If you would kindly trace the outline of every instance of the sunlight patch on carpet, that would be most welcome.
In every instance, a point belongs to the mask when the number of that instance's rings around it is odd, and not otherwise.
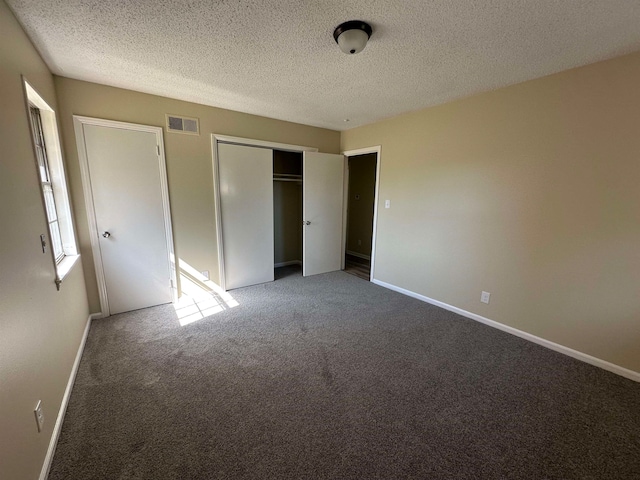
[[[227,292],[225,292],[216,284],[205,277],[198,271],[183,260],[179,259],[180,271],[180,279],[182,295],[178,301],[174,306],[180,325],[185,326],[239,305],[237,301]]]

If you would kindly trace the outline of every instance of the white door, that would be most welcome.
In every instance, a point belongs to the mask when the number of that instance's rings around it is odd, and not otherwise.
[[[308,152],[303,152],[303,275],[306,276],[340,270],[342,263],[343,194],[344,157],[340,155]]]
[[[218,143],[218,171],[222,233],[222,246],[225,284],[224,289],[232,289],[267,282],[274,280],[273,167],[273,155],[271,149]]]
[[[108,313],[113,314],[172,302],[170,259],[165,224],[161,186],[161,173],[158,140],[155,133],[94,125],[83,124],[82,128],[93,200],[101,260],[108,302]]]

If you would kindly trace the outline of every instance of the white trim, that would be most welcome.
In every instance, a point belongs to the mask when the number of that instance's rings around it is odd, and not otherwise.
[[[346,253],[346,254],[360,258],[367,260],[370,260],[371,258],[370,256],[356,252],[347,250]]]
[[[168,259],[170,275],[169,279],[173,302],[177,302],[177,281],[172,227],[166,167],[166,162],[163,138],[163,129],[159,127],[73,115],[73,120],[80,165],[85,205],[87,213],[92,251],[100,300],[102,317],[108,317],[110,313],[106,284],[98,236],[97,224],[86,147],[83,126],[90,125],[151,133],[155,135],[158,149],[158,161],[166,243],[168,251]]]
[[[307,244],[307,234],[306,230],[305,225],[307,225],[305,218],[305,209],[306,203],[305,188],[304,179],[308,177],[306,177],[306,168],[307,162],[304,153],[302,155],[302,174],[303,182],[301,190],[302,202],[301,208],[302,216],[302,256],[303,261],[302,266],[302,273],[303,277],[307,277],[306,271],[308,267],[308,261],[306,260]]]
[[[216,227],[217,253],[218,261],[218,275],[219,273],[218,283],[222,291],[226,291],[226,281],[224,265],[224,251],[222,231],[221,204],[221,199],[219,183],[219,176],[218,141],[217,136],[213,134],[211,136],[212,160],[213,181],[214,201],[214,212]]]
[[[219,168],[218,143],[225,143],[265,148],[276,150],[300,152],[308,151],[311,152],[317,152],[319,148],[279,143],[246,138],[229,136],[212,133],[211,136],[213,183],[214,195],[214,211],[216,227],[217,247],[217,253],[219,273],[219,284],[222,290],[226,292],[226,284],[224,264],[224,249],[222,231],[221,204],[219,178]]]
[[[524,339],[584,362],[637,382],[640,382],[640,373],[570,348],[545,339],[476,314],[408,290],[376,279],[372,282],[383,287],[417,299],[455,313],[497,329]]]
[[[280,143],[246,138],[229,136],[216,134],[212,134],[212,138],[221,143],[228,143],[249,146],[267,148],[276,150],[300,152],[304,151],[317,152],[319,148],[313,147],[303,146]]]
[[[93,197],[88,165],[88,160],[82,124],[74,115],[74,127],[79,159],[79,163],[81,172],[81,180],[83,191],[90,235],[91,248],[95,271],[102,315],[109,316],[109,308],[103,269],[97,232],[97,225],[93,203]]]
[[[66,255],[60,262],[57,266],[58,279],[61,283],[69,273],[70,273],[74,266],[80,258],[80,255]]]
[[[76,356],[63,397],[49,444],[39,478],[41,480],[46,480],[48,476],[54,455],[69,401],[81,359],[83,354],[91,323],[95,313],[88,317],[84,331]]]
[[[292,265],[302,265],[302,261],[298,260],[294,260],[292,261],[288,261],[276,263],[274,264],[274,268],[277,268]]]
[[[23,92],[31,136],[33,140],[35,134],[33,130],[30,110],[31,104],[39,109],[43,135],[47,153],[48,168],[56,206],[56,211],[64,256],[60,262],[55,257],[53,248],[49,248],[56,275],[55,283],[58,290],[65,277],[75,264],[79,256],[77,247],[78,243],[74,226],[74,216],[69,199],[69,191],[66,178],[66,171],[62,151],[56,113],[29,83],[23,74],[22,77]],[[52,245],[51,230],[47,228],[48,242]],[[32,140],[34,158],[37,164],[36,147]],[[45,213],[47,208],[44,196],[41,197]],[[38,173],[38,182],[41,186],[40,175]],[[48,215],[45,216],[48,224]]]
[[[341,258],[341,270],[345,270],[346,266],[346,251],[347,245],[348,225],[349,187],[350,176],[349,163],[349,157],[343,154],[344,161],[343,166],[343,201],[342,224]]]
[[[163,129],[159,128],[156,134],[158,152],[158,156],[160,172],[160,182],[164,216],[163,217],[166,235],[165,235],[167,250],[169,255],[170,285],[173,303],[178,301],[177,277],[172,225],[172,220],[170,207],[168,183],[166,164],[166,160],[163,137]]]
[[[162,127],[159,127],[132,123],[117,121],[77,115],[73,115],[74,121],[76,120],[82,124],[122,129],[127,130],[142,131],[150,133],[155,133],[163,131]]]
[[[370,258],[371,262],[370,269],[370,281],[374,281],[376,246],[378,215],[378,207],[381,163],[381,145],[376,146],[367,147],[343,152],[343,156],[347,157],[346,163],[348,164],[348,157],[372,153],[376,153],[376,174],[374,200],[374,212],[371,245],[371,254]],[[345,226],[343,242],[346,247],[346,228]]]

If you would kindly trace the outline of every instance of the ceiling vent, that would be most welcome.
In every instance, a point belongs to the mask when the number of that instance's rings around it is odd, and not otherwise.
[[[180,133],[194,135],[199,135],[199,120],[196,118],[188,117],[166,114],[166,126],[168,132],[176,133]]]

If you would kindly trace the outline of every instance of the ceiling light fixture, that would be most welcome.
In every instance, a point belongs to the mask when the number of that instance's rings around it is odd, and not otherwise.
[[[355,54],[361,52],[365,47],[372,33],[372,29],[370,25],[363,21],[357,20],[352,20],[341,24],[335,29],[333,35],[340,48],[344,53],[351,54]]]

